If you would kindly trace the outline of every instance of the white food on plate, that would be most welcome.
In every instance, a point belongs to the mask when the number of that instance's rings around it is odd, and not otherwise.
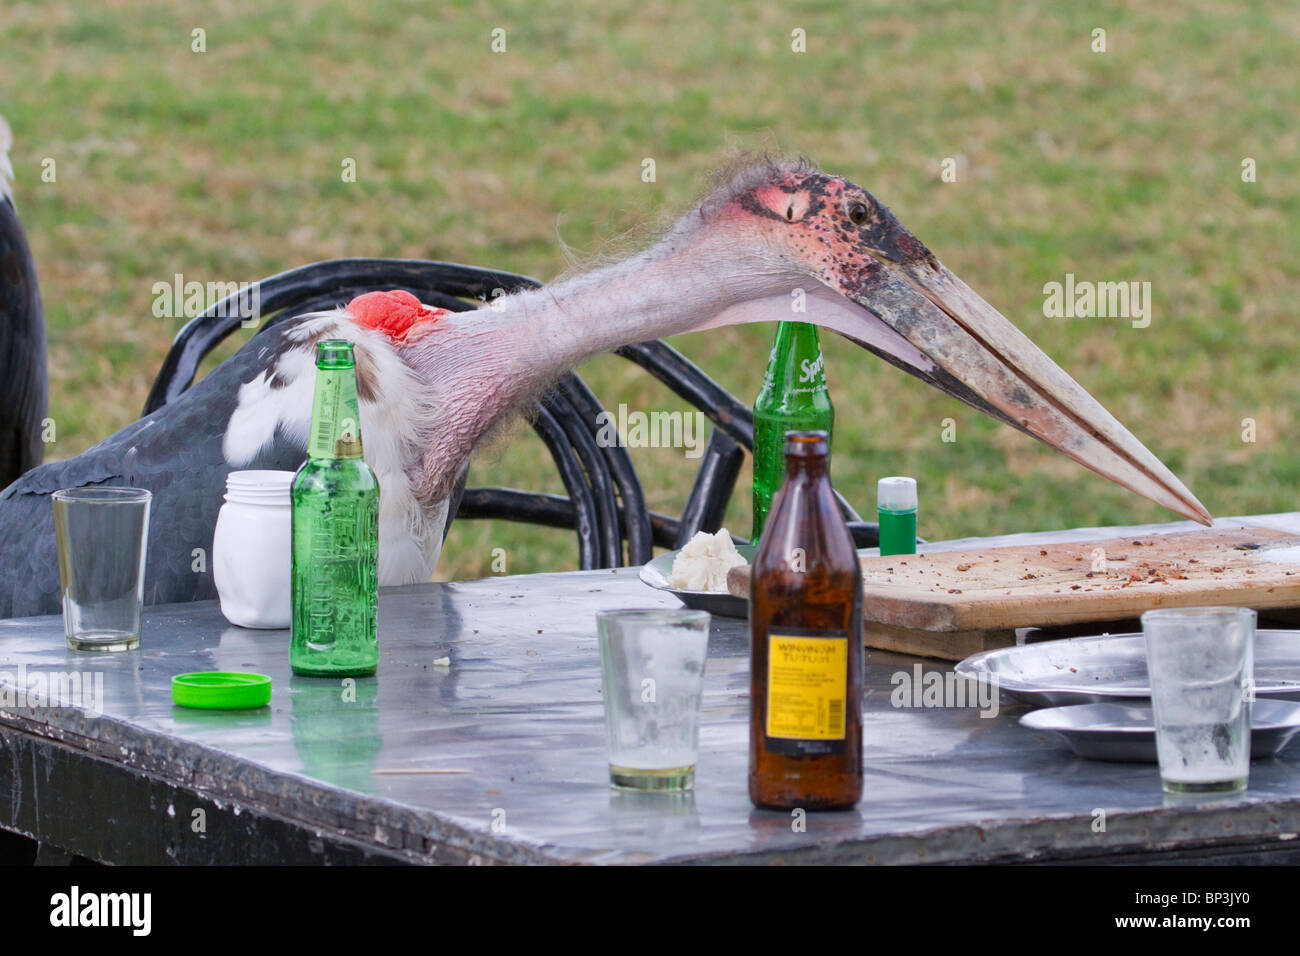
[[[727,588],[727,573],[730,568],[747,564],[746,560],[738,553],[726,528],[722,528],[715,535],[702,531],[697,533],[675,558],[668,580],[669,587],[684,590],[725,592]]]

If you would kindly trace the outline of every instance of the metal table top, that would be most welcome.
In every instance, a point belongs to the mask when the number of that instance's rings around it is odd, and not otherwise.
[[[806,816],[756,809],[747,801],[748,643],[746,622],[715,617],[711,630],[696,790],[686,797],[613,792],[608,785],[594,612],[606,608],[676,606],[675,599],[641,585],[635,569],[505,577],[380,591],[380,664],[377,676],[346,682],[292,676],[288,663],[288,631],[251,631],[226,624],[214,602],[147,608],[140,651],[105,655],[68,652],[59,616],[0,621],[0,688],[41,675],[80,673],[91,691],[103,679],[98,711],[0,698],[0,825],[97,859],[121,862],[722,862],[930,862],[1177,858],[1277,850],[1277,859],[1300,848],[1300,747],[1252,766],[1249,792],[1226,800],[1168,803],[1154,766],[1089,762],[1016,722],[1026,708],[1003,701],[996,717],[982,717],[978,708],[895,707],[892,698],[900,673],[948,672],[952,665],[876,651],[867,652],[864,799],[854,811]],[[272,675],[272,705],[256,713],[202,712],[172,705],[170,677],[195,670],[245,670]],[[1184,530],[1179,524],[1108,530],[1121,534]],[[419,769],[468,771],[448,774],[387,773]],[[1036,542],[1070,537],[1063,532],[1032,536]],[[1281,519],[1300,528],[1300,514]]]

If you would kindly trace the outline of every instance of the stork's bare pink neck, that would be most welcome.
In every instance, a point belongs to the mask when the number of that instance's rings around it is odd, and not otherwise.
[[[502,297],[485,309],[445,317],[402,354],[429,388],[443,426],[432,439],[418,483],[430,495],[446,494],[477,440],[510,412],[585,359],[620,346],[698,329],[735,304],[788,290],[791,278],[782,270],[740,251],[746,245],[724,240],[722,236],[683,235],[681,227],[659,244],[632,258],[539,289]]]

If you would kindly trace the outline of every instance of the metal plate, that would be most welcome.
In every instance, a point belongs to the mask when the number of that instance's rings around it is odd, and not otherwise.
[[[725,617],[746,619],[748,615],[748,599],[725,592],[698,591],[672,588],[667,583],[676,556],[681,552],[679,548],[655,558],[642,567],[639,576],[641,581],[647,585],[674,595],[688,608],[699,609]],[[736,550],[748,563],[752,564],[757,545],[737,545]]]
[[[1150,703],[1133,701],[1100,703],[1047,708],[1033,711],[1021,717],[1020,724],[1032,730],[1053,732],[1061,736],[1078,755],[1087,759],[1120,762],[1157,763],[1157,754],[1153,713]],[[1300,703],[1281,700],[1256,700],[1252,706],[1251,757],[1255,759],[1272,757],[1284,748],[1300,729]]]
[[[999,690],[1014,699],[1039,707],[1105,702],[1123,698],[1150,698],[1143,636],[1139,633],[1066,639],[992,650],[973,655],[956,665],[956,672],[973,679],[995,679]],[[1255,654],[1256,696],[1300,701],[1300,630],[1258,630],[1256,635]]]

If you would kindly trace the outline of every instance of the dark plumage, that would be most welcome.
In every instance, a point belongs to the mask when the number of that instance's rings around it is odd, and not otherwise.
[[[0,117],[0,488],[43,461],[42,423],[47,413],[48,389],[45,335],[41,299],[30,249],[9,192],[8,127]]]

